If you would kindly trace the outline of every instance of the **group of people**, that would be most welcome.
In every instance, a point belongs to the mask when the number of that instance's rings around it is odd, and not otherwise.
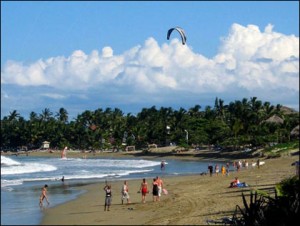
[[[163,191],[163,181],[160,177],[156,176],[158,177],[154,178],[153,177],[152,188],[153,201],[159,201]],[[112,194],[111,185],[110,185],[106,183],[105,188],[104,186],[105,196],[105,200],[104,211],[109,211],[110,205],[111,207],[112,198]],[[128,205],[130,202],[129,189],[127,181],[125,180],[121,190],[121,201],[122,205],[126,199]],[[142,194],[142,203],[146,203],[146,195],[150,193],[145,177],[142,181],[140,188],[138,192]],[[42,189],[42,192],[40,198],[39,204],[42,208],[43,207],[44,198],[47,202],[49,206],[49,203],[47,195],[47,189],[48,185],[46,183]],[[62,159],[63,158],[67,156],[66,155],[67,147],[65,147],[61,154]],[[165,166],[166,162],[163,160],[161,163],[161,170],[165,170]],[[64,175],[61,179],[62,182],[64,182],[65,178],[64,179]],[[164,189],[165,190],[165,194],[166,194],[166,190]]]
[[[214,168],[211,164],[208,165],[208,169],[210,176],[212,176],[214,171],[216,175],[219,175],[220,169],[218,164],[214,165],[216,166]],[[229,163],[226,163],[226,166],[224,165],[221,166],[221,173],[223,176],[226,175],[228,176],[229,174],[229,170],[230,166]]]
[[[223,176],[226,175],[228,176],[229,174],[230,165],[227,161],[226,165],[222,165],[220,170],[219,165],[220,164],[217,164],[214,166],[210,164],[208,166],[208,171],[210,175],[211,176],[212,176],[214,172],[217,175],[219,175],[221,169],[221,173]],[[249,166],[249,162],[246,160],[240,160],[236,161],[233,161],[232,165],[234,169],[238,172],[239,172],[241,168],[249,169],[248,168]],[[255,164],[252,159],[251,165],[252,167],[257,166],[257,168],[259,168],[261,163],[260,162],[259,158],[256,162]]]
[[[153,178],[152,187],[152,192],[153,200],[154,202],[159,201],[161,196],[163,192],[163,180],[159,177],[158,176],[155,178]],[[104,188],[105,194],[105,198],[104,211],[109,211],[112,201],[112,194],[111,185],[107,184],[106,184]],[[129,188],[128,183],[125,179],[123,186],[122,184],[121,193],[121,203],[124,204],[125,199],[128,205],[130,203]],[[138,192],[141,193],[142,197],[142,203],[146,203],[146,197],[150,192],[150,188],[149,190],[148,184],[145,178],[143,178],[143,179]]]
[[[162,194],[163,188],[163,181],[160,177],[156,176],[158,177],[154,178],[153,177],[152,188],[153,201],[160,201],[160,198]],[[148,183],[147,183],[145,178],[144,178],[141,184],[139,192],[142,194],[142,202],[145,203],[146,201],[146,196],[149,192],[150,193],[148,186]]]

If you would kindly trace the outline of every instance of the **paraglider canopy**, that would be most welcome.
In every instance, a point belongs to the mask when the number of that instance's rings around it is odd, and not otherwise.
[[[175,30],[177,30],[181,36],[183,46],[184,44],[185,46],[186,41],[186,37],[185,33],[183,29],[179,27],[177,27],[169,29],[167,35],[167,39],[169,40],[171,33]]]

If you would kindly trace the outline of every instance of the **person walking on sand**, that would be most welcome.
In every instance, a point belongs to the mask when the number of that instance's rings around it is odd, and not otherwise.
[[[140,187],[140,191],[142,194],[142,202],[145,203],[146,201],[146,195],[148,192],[148,185],[145,178],[144,178],[142,182]]]
[[[158,186],[158,199],[157,197],[158,201],[160,201],[160,198],[162,194],[163,186],[163,180],[159,177],[157,176],[156,178],[156,182]]]
[[[42,189],[42,192],[40,197],[39,204],[42,208],[43,204],[43,200],[46,199],[48,206],[50,204],[48,200],[47,193],[47,189],[48,185],[46,183]]]
[[[105,193],[106,191],[105,200],[104,211],[107,211],[105,210],[109,211],[110,209],[112,198],[112,196],[111,185],[107,185],[104,187]]]
[[[122,192],[121,190],[122,196],[122,205],[125,199],[127,200],[127,204],[131,203],[130,202],[130,197],[128,191],[129,193],[129,190],[128,185],[126,180],[125,180],[123,185],[122,188]]]
[[[153,179],[152,187],[153,186],[152,188],[153,202],[158,201],[158,187],[157,180],[158,179],[154,178]]]

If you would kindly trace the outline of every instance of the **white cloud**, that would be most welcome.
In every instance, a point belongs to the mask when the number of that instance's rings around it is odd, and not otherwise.
[[[67,97],[65,96],[60,94],[52,93],[43,93],[45,94],[41,94],[41,96],[50,97],[48,98],[57,99],[64,99]]]
[[[182,45],[178,39],[174,39],[160,46],[154,38],[148,38],[143,45],[135,46],[127,51],[120,55],[114,55],[112,47],[107,46],[103,48],[100,55],[96,49],[89,54],[79,50],[74,51],[69,57],[58,56],[47,59],[41,59],[28,65],[18,62],[10,61],[5,64],[1,72],[1,84],[13,84],[23,86],[38,86],[45,85],[66,92],[67,90],[76,91],[91,89],[96,90],[100,87],[104,89],[110,86],[119,88],[119,95],[133,93],[135,99],[140,95],[151,93],[153,98],[163,98],[164,88],[170,92],[185,91],[197,94],[214,93],[222,98],[222,92],[226,93],[243,92],[247,94],[270,96],[280,96],[274,90],[287,90],[293,94],[299,94],[299,38],[292,35],[286,35],[273,31],[274,26],[269,24],[262,31],[255,25],[244,26],[234,23],[229,30],[229,34],[223,38],[218,53],[211,60],[198,53],[195,53],[189,45]],[[61,94],[52,94],[51,98],[62,98]]]
[[[113,55],[113,49],[110,47],[104,47],[102,50],[102,54],[103,58],[106,58],[114,56]]]

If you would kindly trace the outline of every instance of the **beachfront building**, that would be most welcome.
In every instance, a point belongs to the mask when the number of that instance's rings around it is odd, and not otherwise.
[[[41,150],[42,149],[49,149],[50,147],[50,142],[46,141],[45,140],[42,144]]]
[[[125,149],[126,152],[131,151],[135,151],[135,146],[127,146]]]

